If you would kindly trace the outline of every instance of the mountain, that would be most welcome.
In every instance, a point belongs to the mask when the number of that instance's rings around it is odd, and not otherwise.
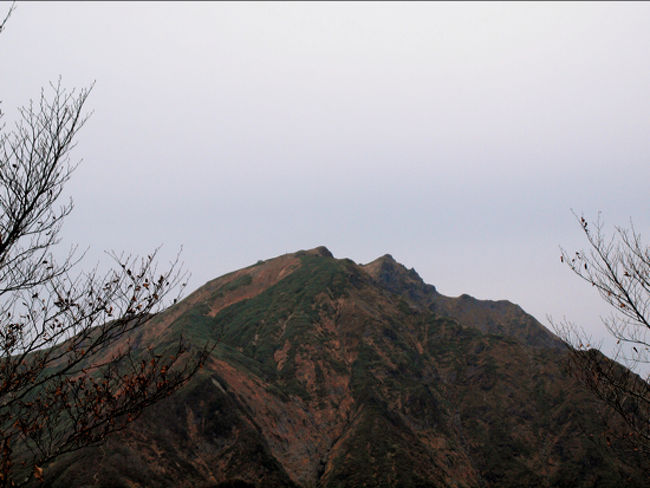
[[[170,309],[154,318],[138,339],[140,344],[160,345],[182,334],[191,344],[217,343],[207,365],[180,391],[147,411],[140,419],[103,446],[79,451],[45,468],[47,487],[85,486],[328,487],[412,487],[565,486],[569,487],[647,486],[648,461],[614,439],[609,446],[604,419],[610,411],[566,372],[566,346],[518,306],[506,301],[482,301],[468,296],[446,297],[387,254],[364,266],[347,259],[335,259],[326,248],[322,247],[269,259],[210,281]]]

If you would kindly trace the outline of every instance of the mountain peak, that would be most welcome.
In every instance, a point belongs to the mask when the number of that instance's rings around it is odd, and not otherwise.
[[[361,267],[367,272],[367,273],[386,288],[393,292],[400,294],[408,293],[410,295],[417,293],[429,293],[437,291],[432,285],[427,285],[419,275],[413,268],[409,269],[395,260],[391,254],[386,254]]]
[[[398,264],[391,254],[387,253],[385,254],[379,258],[377,259],[380,260],[391,262]]]
[[[465,295],[455,298],[443,296],[387,253],[364,266],[334,256],[325,246],[269,258],[211,281],[171,308],[153,319],[142,336],[132,342],[143,347],[169,347],[181,333],[189,345],[216,344],[204,368],[174,395],[155,407],[104,448],[80,452],[45,471],[54,481],[47,486],[99,486],[107,479],[120,486],[146,485],[286,488],[375,486],[477,488],[488,486],[568,486],[581,479],[581,486],[647,486],[646,459],[621,449],[616,440],[606,447],[600,403],[563,371],[566,348],[527,313],[508,301],[484,301]],[[625,425],[607,424],[608,431],[628,435]]]
[[[327,247],[323,246],[319,246],[312,249],[306,250],[302,250],[295,253],[296,256],[307,255],[313,255],[332,258],[334,257]]]

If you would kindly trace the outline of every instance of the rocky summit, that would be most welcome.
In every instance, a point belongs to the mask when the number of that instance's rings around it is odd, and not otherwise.
[[[507,301],[480,301],[469,296],[445,297],[387,254],[364,266],[347,259],[335,259],[325,247],[272,258],[208,282],[182,301],[154,318],[134,343],[155,347],[182,334],[190,344],[217,344],[206,366],[177,393],[152,407],[128,429],[112,437],[105,445],[76,452],[45,468],[45,486],[276,487],[622,487],[647,486],[648,461],[622,444],[608,441],[604,418],[613,414],[566,371],[567,347],[520,307]]]

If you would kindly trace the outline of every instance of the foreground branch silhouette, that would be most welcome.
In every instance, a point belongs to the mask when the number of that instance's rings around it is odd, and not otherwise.
[[[625,368],[616,362],[608,360],[598,350],[593,348],[589,336],[571,322],[553,324],[556,331],[570,346],[570,369],[587,387],[616,411],[629,427],[628,438],[635,450],[650,452],[650,387],[648,374],[650,343],[650,247],[643,244],[641,237],[632,224],[627,228],[617,227],[611,238],[605,235],[601,218],[590,224],[584,217],[576,217],[589,245],[587,251],[581,250],[572,254],[562,249],[561,259],[578,276],[597,290],[603,300],[613,308],[612,314],[603,320],[610,334],[616,339],[618,348],[614,358],[630,368]],[[641,379],[633,370],[640,371],[647,376]]]
[[[55,259],[62,223],[72,209],[72,201],[61,202],[62,192],[75,166],[70,164],[69,155],[78,132],[88,118],[83,111],[90,89],[67,91],[59,83],[42,92],[39,101],[18,110],[18,120],[12,129],[0,128],[0,486],[18,486],[43,477],[43,467],[58,456],[102,441],[111,433],[122,429],[147,407],[172,393],[195,373],[205,360],[210,348],[190,352],[182,340],[157,350],[135,345],[137,332],[180,293],[184,276],[177,259],[161,272],[156,269],[156,252],[142,259],[126,255],[110,254],[115,263],[114,269],[106,274],[76,272],[79,261],[74,247],[61,259]]]

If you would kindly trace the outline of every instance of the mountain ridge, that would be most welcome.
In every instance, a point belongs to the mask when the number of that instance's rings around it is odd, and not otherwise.
[[[90,449],[48,468],[50,486],[84,483],[93,486],[247,486],[355,487],[360,486],[591,486],[643,486],[644,460],[627,453],[622,445],[608,447],[602,438],[603,423],[596,413],[607,409],[564,372],[565,345],[519,307],[507,301],[481,301],[468,296],[446,297],[388,254],[362,266],[348,259],[335,259],[325,246],[268,259],[210,281],[158,317],[140,339],[145,343],[163,343],[182,333],[190,342],[215,341],[216,349],[203,370],[179,392],[151,410],[124,435],[106,444],[101,462],[92,463],[93,473],[83,469],[84,462],[100,451]]]

